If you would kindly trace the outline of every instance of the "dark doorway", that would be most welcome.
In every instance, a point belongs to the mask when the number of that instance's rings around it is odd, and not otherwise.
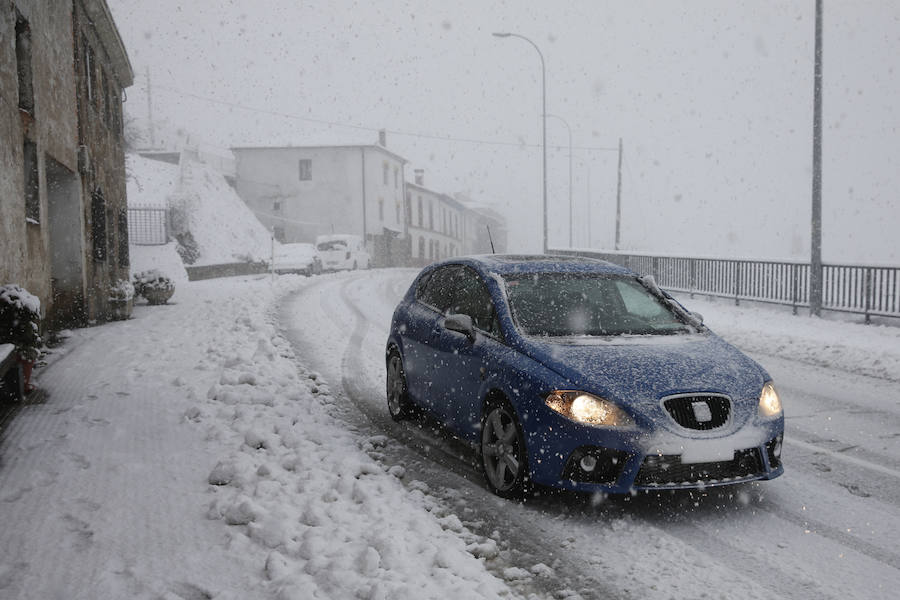
[[[51,265],[51,305],[48,311],[49,328],[56,329],[72,326],[84,325],[86,321],[84,286],[83,218],[80,198],[80,188],[77,176],[50,156],[46,156],[46,169]]]

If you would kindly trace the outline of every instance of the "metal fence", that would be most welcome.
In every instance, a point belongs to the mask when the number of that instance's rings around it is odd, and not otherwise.
[[[738,303],[741,299],[792,306],[796,314],[798,307],[810,307],[810,264],[801,262],[792,262],[674,257],[636,254],[565,250],[553,250],[560,254],[586,256],[600,259],[624,266],[639,273],[653,275],[661,287],[674,291],[732,298]],[[862,314],[869,323],[871,316],[900,317],[900,267],[885,267],[825,264],[823,268],[822,308],[826,310]]]
[[[136,245],[162,245],[168,242],[168,226],[169,220],[168,209],[159,207],[128,207],[128,231],[130,243]]]

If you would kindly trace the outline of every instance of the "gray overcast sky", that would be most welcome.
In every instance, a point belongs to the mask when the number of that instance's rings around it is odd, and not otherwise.
[[[536,252],[541,246],[540,69],[538,55],[524,40],[492,38],[493,31],[512,31],[531,38],[542,50],[547,64],[548,113],[564,118],[574,130],[574,245],[598,247],[613,247],[617,138],[624,138],[623,248],[664,253],[759,258],[809,258],[814,2],[753,0],[512,2],[348,2],[108,0],[137,74],[135,85],[128,91],[127,114],[146,126],[146,72],[151,73],[157,137],[173,143],[179,134],[213,146],[375,142],[377,128],[388,129],[388,147],[426,171],[426,186],[444,192],[467,191],[474,199],[494,205],[509,217],[511,250]],[[900,156],[900,110],[894,104],[900,96],[900,4],[891,0],[825,0],[825,45],[823,255],[830,262],[900,263]],[[548,119],[550,245],[568,245],[569,227],[567,132],[559,119]]]

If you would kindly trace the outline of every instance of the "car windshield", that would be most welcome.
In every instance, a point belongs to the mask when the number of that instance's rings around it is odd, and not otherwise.
[[[508,299],[516,325],[526,335],[561,337],[570,336],[603,336],[669,334],[689,333],[694,331],[661,299],[654,295],[633,277],[608,275],[555,273],[504,276]]]
[[[330,241],[319,243],[317,247],[319,251],[323,251],[344,250],[347,248],[347,244],[343,241],[335,240],[337,241]]]

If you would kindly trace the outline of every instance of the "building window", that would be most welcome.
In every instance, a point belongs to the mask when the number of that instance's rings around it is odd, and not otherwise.
[[[24,147],[25,203],[25,213],[26,221],[32,224],[40,224],[40,206],[38,162],[37,147],[35,143],[25,139]]]
[[[272,207],[273,212],[277,212],[281,210],[281,202],[279,201],[274,201]]]
[[[395,167],[394,170],[394,185],[395,189],[399,189],[399,171],[397,167]]]
[[[418,258],[425,258],[425,242],[424,237],[419,237],[418,246]]]
[[[273,235],[276,240],[282,243],[286,242],[285,241],[285,231],[284,227],[274,226],[273,229]]]
[[[103,102],[103,119],[108,128],[111,124],[111,105],[109,92],[110,88],[108,78],[105,69],[101,69],[101,86]]]
[[[399,202],[395,202],[395,215],[396,223],[399,225],[401,222],[401,207]]]
[[[384,202],[383,198],[379,198],[378,203],[379,221],[383,222],[384,220]]]
[[[94,97],[93,76],[93,65],[94,61],[93,56],[93,50],[88,44],[86,37],[82,34],[82,52],[84,64],[84,77],[88,101],[92,102]]]
[[[311,159],[300,159],[298,165],[299,163],[299,179],[302,181],[309,181],[312,179],[311,168]]]
[[[434,229],[434,207],[430,202],[428,207],[429,209],[429,229],[433,231]]]
[[[407,225],[412,225],[412,213],[411,194],[407,192],[406,198],[405,209],[405,216]]]
[[[106,212],[106,203],[102,192],[99,188],[92,193],[91,210],[91,227],[93,247],[93,258],[97,261],[105,261],[107,257]]]
[[[128,235],[128,225],[127,208],[122,208],[118,214],[118,262],[120,267],[128,267],[130,262],[129,254]]]
[[[26,19],[16,11],[15,37],[15,47],[17,66],[18,90],[18,107],[23,110],[33,115],[34,111],[33,79],[31,62],[32,50],[32,44],[30,27]]]
[[[92,89],[93,89],[92,98],[95,109],[99,111],[101,108],[101,98],[102,92],[100,80],[100,70],[98,67],[96,59],[96,54],[90,46],[88,49],[90,59],[91,69],[87,76],[90,78]]]
[[[122,109],[121,105],[122,101],[122,91],[117,82],[111,85],[110,105],[112,109],[112,116],[113,122],[112,126],[114,131],[121,134],[123,130],[122,119]]]
[[[418,195],[417,202],[418,226],[423,229],[423,218],[424,220],[423,211],[423,206],[422,197]]]

